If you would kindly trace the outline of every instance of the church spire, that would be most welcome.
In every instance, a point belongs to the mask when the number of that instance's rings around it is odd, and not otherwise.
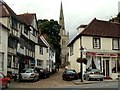
[[[60,12],[59,23],[61,26],[60,34],[63,35],[65,34],[65,30],[64,19],[63,9],[62,2],[61,3]]]

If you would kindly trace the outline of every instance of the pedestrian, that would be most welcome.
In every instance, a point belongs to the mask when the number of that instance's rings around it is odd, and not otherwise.
[[[59,70],[59,64],[58,62],[57,66],[58,72]]]
[[[68,68],[67,64],[65,67],[65,70],[69,69]]]

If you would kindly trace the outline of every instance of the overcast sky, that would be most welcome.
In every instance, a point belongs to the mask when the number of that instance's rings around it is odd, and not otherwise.
[[[108,20],[113,17],[115,17],[118,13],[118,3],[120,0],[4,0],[14,11],[17,14],[30,13],[36,13],[37,17],[37,19],[53,19],[58,21],[59,20],[60,8],[61,1],[62,1],[63,7],[64,16],[65,22],[65,26],[67,33],[69,30],[70,35],[70,39],[74,38],[76,34],[77,30],[76,29],[79,25],[84,24],[88,24],[94,18],[96,18],[102,20]]]

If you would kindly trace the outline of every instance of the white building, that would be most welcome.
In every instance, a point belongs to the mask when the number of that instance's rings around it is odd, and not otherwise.
[[[42,36],[38,36],[38,44],[34,47],[36,47],[35,50],[36,51],[35,54],[35,61],[36,59],[35,63],[36,61],[35,66],[37,67],[47,69],[51,72],[53,72],[51,71],[55,69],[55,51],[46,40],[44,36],[40,35]]]
[[[7,74],[7,56],[8,42],[8,37],[9,29],[1,23],[0,24],[0,71],[2,71],[6,76]]]
[[[88,25],[83,28],[85,29],[80,29],[80,27],[79,26],[78,30],[83,30],[78,32],[81,32],[68,44],[69,50],[69,59],[71,67],[72,68],[76,69],[79,73],[80,71],[80,64],[76,62],[77,58],[79,58],[81,55],[80,47],[82,46],[84,48],[85,52],[82,51],[82,56],[87,59],[87,65],[83,64],[83,71],[90,68],[96,68],[102,70],[103,73],[105,77],[110,77],[114,79],[118,77],[118,73],[120,70],[120,41],[120,24],[116,23],[113,23],[108,21],[104,21],[98,20],[96,18],[92,20]]]

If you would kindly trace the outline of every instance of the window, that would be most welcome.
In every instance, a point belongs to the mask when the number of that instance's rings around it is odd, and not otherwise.
[[[96,49],[100,49],[100,38],[93,38],[93,48]]]
[[[36,31],[37,30],[33,29],[33,35],[36,36]]]
[[[62,45],[65,45],[66,41],[62,39]]]
[[[116,73],[120,72],[120,58],[117,59],[119,60],[112,60],[111,67],[112,65],[112,73]]]
[[[4,53],[1,53],[0,51],[0,70],[4,70]]]
[[[0,45],[1,43],[1,35],[0,37]]]
[[[70,47],[70,56],[73,55],[73,43]]]
[[[116,50],[120,49],[120,39],[113,39],[113,49]]]
[[[40,46],[39,51],[40,54],[43,54],[43,47]]]
[[[48,54],[49,51],[47,47],[46,51]]]
[[[10,55],[8,55],[7,67],[10,68],[11,68],[12,56]]]
[[[17,21],[14,19],[12,19],[12,28],[16,29],[17,31]]]
[[[42,66],[43,64],[43,60],[37,60],[37,66]]]
[[[8,47],[12,48],[16,48],[17,46],[17,40],[12,38],[8,38]]]
[[[27,36],[28,35],[28,31],[27,27],[24,27],[24,32]]]
[[[18,60],[14,55],[13,58],[13,68],[16,68],[17,70],[18,66]]]

